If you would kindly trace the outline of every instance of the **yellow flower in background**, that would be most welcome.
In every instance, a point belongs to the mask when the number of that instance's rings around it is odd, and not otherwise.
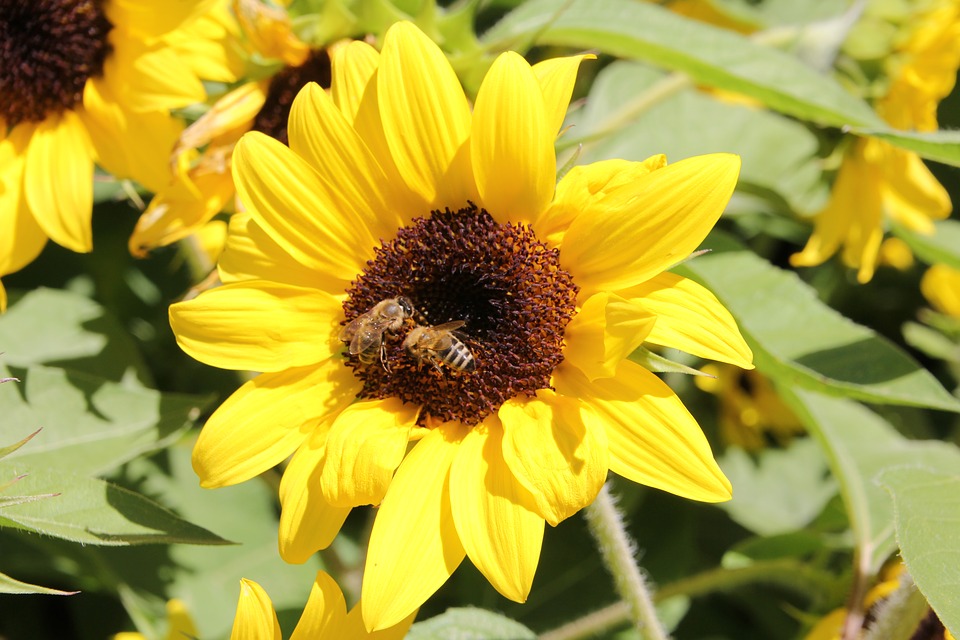
[[[6,291],[1,281],[0,284],[0,313],[5,312],[7,307],[7,296]]]
[[[51,0],[47,2],[16,1],[0,3],[0,36],[6,56],[0,77],[0,276],[19,270],[39,254],[48,238],[71,250],[85,252],[92,249],[91,222],[95,163],[118,177],[134,179],[152,191],[165,187],[170,177],[166,153],[175,144],[183,125],[168,112],[205,99],[205,92],[197,73],[206,72],[226,79],[230,73],[216,43],[199,47],[194,36],[216,22],[207,14],[217,8],[216,0],[172,3],[150,0],[134,3],[117,0]]]
[[[880,573],[879,582],[871,588],[863,599],[863,606],[865,610],[876,610],[883,606],[885,600],[901,587],[901,581],[906,573],[906,567],[898,558],[887,563]],[[844,628],[848,612],[846,608],[839,608],[832,611],[819,620],[806,636],[804,640],[842,640]],[[954,636],[943,625],[932,610],[928,609],[927,615],[918,630],[923,629],[923,638],[935,638],[940,637],[938,632],[942,632],[942,640],[954,640]],[[874,617],[868,615],[867,620],[872,621]]]
[[[873,278],[885,229],[891,220],[913,231],[930,234],[934,231],[933,221],[948,218],[952,208],[949,196],[917,154],[891,145],[876,138],[855,139],[845,153],[827,205],[814,219],[814,230],[804,249],[790,258],[793,266],[813,266],[823,263],[840,250],[843,264],[857,270],[857,280],[863,284]],[[888,93],[875,104],[878,113],[893,127],[906,130],[933,131],[937,129],[936,113],[937,103],[952,91],[960,61],[960,4],[955,0],[941,0],[929,11],[911,20],[909,34],[894,56],[888,75],[891,81]]]
[[[170,308],[171,325],[183,350],[214,367],[265,372],[236,391],[206,423],[193,453],[194,467],[206,488],[246,481],[295,453],[281,480],[280,553],[287,561],[302,562],[331,543],[352,506],[379,504],[364,572],[362,608],[368,630],[388,628],[411,614],[442,585],[467,555],[502,595],[523,602],[531,587],[546,523],[555,525],[594,501],[610,469],[625,478],[699,501],[726,501],[731,491],[701,430],[675,393],[652,373],[625,358],[645,341],[751,369],[752,356],[729,313],[707,289],[665,270],[694,251],[720,216],[736,184],[740,159],[728,154],[704,155],[668,165],[661,155],[640,163],[614,160],[574,168],[557,184],[555,146],[582,56],[547,60],[532,67],[515,52],[500,55],[484,78],[473,110],[441,50],[413,25],[401,22],[388,29],[381,53],[361,41],[336,49],[330,94],[311,83],[300,92],[290,111],[289,146],[254,131],[240,139],[233,158],[234,182],[249,213],[234,216],[219,270],[224,285]],[[373,330],[372,344],[345,357],[340,331],[354,320]],[[456,322],[456,334],[422,335],[424,328]],[[395,323],[365,325],[375,308],[384,310]]]
[[[787,445],[793,437],[805,432],[803,425],[782,401],[769,380],[754,370],[744,370],[728,365],[711,364],[702,367],[702,371],[715,377],[695,376],[694,381],[697,387],[718,397],[720,405],[718,422],[721,440],[729,445],[735,445],[750,451],[755,451],[767,447],[771,441],[781,446]]]
[[[348,613],[343,595],[335,581],[325,572],[319,571],[305,608],[289,640],[399,640],[405,636],[413,622],[416,612],[412,613],[395,625],[376,633],[368,633],[364,627],[359,606],[353,607]],[[282,640],[280,625],[271,601],[261,586],[252,580],[243,579],[235,618],[230,640]]]
[[[955,318],[960,319],[960,271],[943,264],[938,264],[930,267],[925,273],[921,281],[921,291],[924,296],[937,311]]]
[[[232,209],[235,192],[231,170],[231,158],[234,146],[242,135],[251,130],[259,131],[287,143],[286,125],[291,103],[298,90],[310,81],[325,87],[330,86],[330,59],[325,49],[312,50],[292,33],[289,17],[284,10],[255,0],[236,0],[233,4],[234,12],[251,49],[246,55],[282,61],[283,65],[268,76],[241,84],[218,100],[209,111],[184,131],[172,152],[172,162],[177,178],[165,189],[157,193],[138,222],[129,240],[129,251],[142,258],[153,249],[170,244],[193,234],[225,208]]]
[[[189,614],[183,601],[176,599],[172,599],[166,603],[168,630],[165,636],[165,640],[185,640],[198,637],[198,632]],[[112,636],[112,640],[147,640],[146,636],[137,632],[122,632]]]

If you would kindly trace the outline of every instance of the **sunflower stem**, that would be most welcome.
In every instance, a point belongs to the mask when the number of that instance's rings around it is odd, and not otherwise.
[[[650,588],[636,560],[636,544],[628,535],[623,517],[617,508],[615,499],[609,490],[609,484],[605,484],[594,502],[584,510],[589,529],[597,543],[602,559],[614,578],[615,587],[627,607],[631,619],[643,638],[651,640],[667,640],[669,636],[657,617]]]

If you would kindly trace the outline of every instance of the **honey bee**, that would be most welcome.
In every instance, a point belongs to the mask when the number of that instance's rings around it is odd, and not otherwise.
[[[469,348],[452,332],[465,324],[465,321],[454,321],[435,326],[416,326],[407,335],[402,345],[410,355],[420,363],[426,361],[431,363],[439,370],[441,363],[457,371],[473,372],[476,367],[476,361]]]
[[[374,361],[375,355],[379,352],[382,366],[387,369],[385,358],[385,347],[382,336],[386,332],[394,333],[401,328],[404,320],[414,314],[413,306],[406,297],[384,299],[343,327],[339,335],[339,340],[349,343],[349,354],[357,356],[361,363],[369,365]]]

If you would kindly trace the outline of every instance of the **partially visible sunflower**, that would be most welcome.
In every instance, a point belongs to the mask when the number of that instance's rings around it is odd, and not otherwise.
[[[165,189],[157,193],[139,220],[129,240],[129,250],[133,255],[144,257],[149,251],[184,238],[199,230],[220,211],[233,208],[235,190],[231,170],[231,158],[234,146],[243,134],[254,129],[287,143],[286,125],[291,103],[298,90],[310,81],[325,87],[330,86],[330,60],[325,49],[312,50],[293,33],[288,15],[282,8],[267,5],[259,0],[234,0],[234,12],[245,36],[248,47],[247,57],[282,62],[270,74],[240,85],[215,102],[209,111],[184,131],[171,155],[176,179]]]
[[[754,370],[744,370],[730,365],[710,364],[702,367],[702,371],[715,377],[698,376],[693,379],[697,387],[717,396],[720,407],[718,420],[721,440],[728,445],[735,445],[750,451],[756,451],[764,448],[772,442],[785,447],[794,436],[804,433],[805,429],[798,419],[782,401],[770,381]]]
[[[361,618],[359,605],[354,607],[348,613],[343,595],[335,581],[323,571],[319,571],[304,610],[289,640],[399,640],[406,635],[416,615],[415,611],[396,624],[376,633],[368,633]],[[235,618],[230,640],[282,640],[281,628],[269,596],[259,584],[251,580],[243,579]]]
[[[937,264],[930,267],[925,273],[921,281],[921,291],[924,296],[937,311],[954,318],[960,319],[960,271],[943,264]]]
[[[856,138],[847,147],[827,205],[815,216],[813,232],[803,250],[790,258],[793,266],[814,266],[822,263],[839,251],[844,265],[857,269],[857,280],[863,284],[873,278],[885,230],[891,220],[917,232],[930,234],[934,231],[933,221],[948,217],[952,209],[949,196],[918,155],[875,138]],[[893,127],[906,130],[933,131],[937,129],[936,106],[953,89],[960,60],[960,3],[956,0],[935,0],[929,10],[911,20],[909,35],[895,53],[888,71],[891,86],[875,106],[878,114]]]
[[[867,613],[863,630],[868,630],[874,620],[874,615],[895,592],[901,588],[901,582],[905,575],[905,565],[898,559],[890,562],[880,571],[879,581],[867,593],[863,600],[863,608]],[[839,608],[832,611],[819,620],[807,634],[804,640],[842,640],[848,609]],[[953,635],[947,630],[933,611],[929,609],[927,614],[911,637],[918,640],[955,640]]]
[[[203,100],[206,96],[198,72],[231,79],[228,58],[217,40],[199,46],[195,36],[213,23],[219,0],[187,2],[100,0],[9,0],[0,4],[0,276],[19,270],[39,254],[48,238],[71,250],[84,252],[92,250],[91,222],[95,163],[120,178],[131,178],[153,191],[165,187],[171,177],[164,152],[173,148],[183,126],[169,111]],[[213,28],[213,39],[223,35]]]
[[[582,56],[546,60],[532,67],[515,52],[499,55],[484,79],[472,110],[444,53],[415,26],[401,22],[387,30],[381,53],[359,41],[335,50],[330,94],[311,83],[300,92],[290,111],[289,146],[255,131],[238,142],[232,162],[238,193],[250,213],[234,216],[219,272],[224,285],[170,308],[171,325],[183,350],[199,360],[223,368],[266,372],[237,390],[206,422],[192,459],[203,486],[218,487],[247,480],[295,453],[281,480],[280,552],[287,561],[302,562],[332,541],[352,506],[379,504],[364,572],[362,615],[369,630],[388,628],[411,614],[447,579],[467,555],[503,596],[523,602],[531,587],[546,523],[555,525],[592,502],[611,470],[626,478],[698,501],[728,500],[732,492],[696,422],[670,388],[649,371],[626,359],[643,341],[750,368],[752,355],[724,306],[702,286],[665,271],[696,249],[723,211],[736,183],[740,159],[728,153],[700,156],[669,165],[661,155],[639,162],[612,160],[572,169],[557,185],[555,147]],[[364,316],[381,301],[407,297],[416,311],[382,336],[383,355],[367,365],[337,340],[343,325]],[[475,371],[459,371],[430,357],[420,362],[402,346],[412,327],[460,322],[459,337],[475,358]]]
[[[166,606],[168,630],[165,636],[165,640],[184,640],[197,637],[198,633],[183,601],[176,599],[172,599],[167,602]],[[122,632],[113,635],[111,640],[147,640],[146,636],[137,632]]]
[[[0,284],[0,313],[6,312],[7,302],[7,293],[1,281]]]

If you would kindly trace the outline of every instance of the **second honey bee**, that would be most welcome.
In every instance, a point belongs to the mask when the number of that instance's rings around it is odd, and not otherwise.
[[[435,326],[416,326],[407,335],[402,345],[410,355],[420,363],[429,362],[439,369],[441,364],[445,365],[457,371],[472,372],[476,367],[476,361],[468,346],[455,335],[454,331],[464,325],[464,321],[454,321]]]
[[[349,343],[349,354],[357,356],[362,364],[371,364],[379,351],[381,363],[386,370],[383,336],[385,332],[395,333],[401,328],[405,319],[413,316],[414,310],[409,298],[397,297],[383,300],[344,326],[339,335],[341,341]]]

